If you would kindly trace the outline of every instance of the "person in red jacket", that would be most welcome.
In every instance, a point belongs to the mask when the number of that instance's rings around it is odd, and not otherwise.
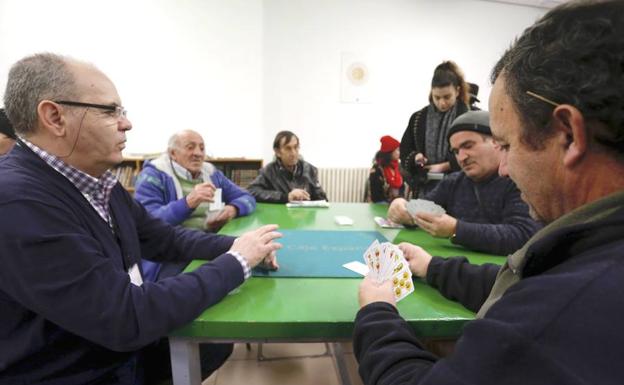
[[[380,138],[381,145],[380,150],[376,153],[373,166],[370,171],[369,180],[370,201],[377,203],[382,202],[389,202],[398,197],[404,197],[406,192],[405,184],[401,174],[399,165],[400,151],[400,142],[391,136],[385,135]]]

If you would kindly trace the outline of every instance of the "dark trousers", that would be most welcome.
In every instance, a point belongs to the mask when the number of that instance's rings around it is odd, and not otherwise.
[[[165,338],[145,348],[143,353],[145,376],[145,385],[159,384],[163,381],[171,378],[171,372],[170,353],[168,340]],[[213,344],[203,343],[199,345],[202,379],[207,378],[224,363],[231,354],[233,350],[233,344]],[[162,264],[157,280],[163,279],[180,274],[187,266],[189,262],[167,262]]]
[[[144,385],[153,385],[160,384],[167,380],[171,379],[172,374],[171,370],[170,353],[168,339],[164,338],[146,347],[142,351],[141,359],[144,372]],[[199,344],[202,379],[207,378],[224,363],[231,354],[233,350],[233,344]]]

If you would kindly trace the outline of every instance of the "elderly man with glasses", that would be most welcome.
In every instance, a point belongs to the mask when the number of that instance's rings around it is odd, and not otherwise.
[[[0,384],[130,384],[153,383],[171,376],[165,335],[198,317],[203,310],[219,301],[250,276],[250,269],[262,261],[275,268],[274,251],[278,248],[276,226],[270,225],[235,238],[174,227],[152,216],[124,190],[109,170],[121,161],[127,133],[132,127],[114,84],[94,66],[55,54],[37,54],[18,61],[10,70],[4,98],[7,114],[20,138],[10,154],[0,158],[0,300]],[[200,257],[213,260],[195,271],[155,283],[142,280],[141,258],[164,260],[186,260]],[[229,355],[231,346],[201,357],[204,376],[216,369]]]

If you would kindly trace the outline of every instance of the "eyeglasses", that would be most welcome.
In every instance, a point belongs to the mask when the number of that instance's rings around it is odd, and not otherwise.
[[[553,106],[556,107],[560,106],[562,104],[553,101],[547,98],[535,93],[531,91],[526,91],[526,94],[544,102]]]
[[[64,105],[82,107],[87,107],[100,109],[112,112],[112,116],[116,119],[120,119],[122,117],[127,118],[127,111],[124,107],[115,105],[106,105],[89,103],[70,101],[60,100],[62,101],[54,101],[55,103]]]

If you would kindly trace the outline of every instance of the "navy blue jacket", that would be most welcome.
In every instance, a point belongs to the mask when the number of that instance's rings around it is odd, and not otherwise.
[[[0,161],[0,308],[0,384],[83,384],[99,381],[108,384],[134,384],[141,368],[136,365],[135,351],[195,319],[204,309],[217,302],[244,280],[242,267],[233,255],[225,254],[233,242],[233,238],[174,227],[151,216],[118,183],[112,190],[110,208],[116,227],[114,232],[73,185],[27,148],[19,145]],[[167,260],[218,257],[193,272],[157,282],[146,282],[141,286],[132,285],[127,270],[130,265],[139,264],[141,258]]]
[[[624,318],[624,251],[624,209],[620,209],[598,222],[578,224],[559,229],[532,244],[527,251],[527,261],[522,270],[522,279],[508,289],[481,319],[467,323],[453,353],[447,358],[439,359],[424,349],[414,332],[390,304],[379,302],[366,305],[357,314],[354,336],[354,352],[359,363],[359,371],[365,384],[444,384],[486,385],[503,384],[620,385],[624,378],[624,367],[620,364],[624,353],[624,336],[621,325]],[[486,298],[492,283],[492,266],[479,267],[469,266],[460,260],[436,260],[434,270],[427,279],[443,285],[447,296],[451,293],[463,303],[471,303],[478,308]],[[458,290],[453,280],[464,280],[463,291]]]
[[[456,235],[450,240],[455,244],[461,245],[470,249],[497,255],[505,255],[510,254],[521,248],[530,237],[543,226],[530,218],[527,204],[521,200],[520,193],[512,180],[506,177],[500,177],[496,174],[484,181],[477,183],[468,178],[464,172],[460,171],[450,174],[437,184],[435,188],[426,195],[426,199],[432,200],[446,209],[447,213],[457,219]]]

